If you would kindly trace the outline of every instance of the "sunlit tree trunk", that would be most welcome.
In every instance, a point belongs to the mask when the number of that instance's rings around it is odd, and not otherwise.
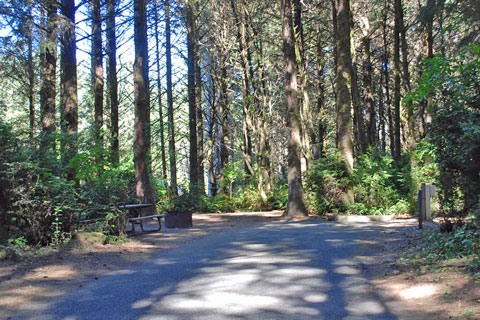
[[[101,162],[103,150],[103,91],[104,87],[103,64],[102,39],[101,26],[102,17],[101,16],[101,11],[100,0],[91,0],[90,2],[92,21],[91,53],[92,80],[92,84],[94,100],[94,136],[96,151],[96,158],[97,162]]]
[[[317,160],[323,157],[324,143],[324,138],[326,130],[324,121],[323,116],[323,112],[325,101],[325,79],[324,75],[325,67],[324,62],[323,43],[321,34],[319,29],[317,29],[318,34],[317,45],[317,68],[318,72],[317,77],[317,87],[316,116],[316,126],[311,133],[312,151],[313,159]]]
[[[35,74],[34,65],[33,42],[33,27],[32,4],[29,0],[28,4],[28,14],[26,22],[27,26],[26,34],[27,38],[27,47],[28,79],[28,90],[29,110],[29,114],[30,130],[29,135],[32,142],[35,134],[35,91],[34,93],[35,85]]]
[[[135,51],[134,74],[135,119],[134,136],[134,156],[135,170],[136,192],[137,197],[144,203],[155,203],[155,198],[153,189],[150,179],[149,165],[147,159],[148,146],[147,141],[147,114],[150,104],[148,68],[148,53],[147,32],[146,9],[146,0],[134,0],[134,37]]]
[[[116,32],[115,12],[117,0],[107,0],[107,16],[106,25],[108,66],[107,71],[108,92],[110,107],[110,126],[111,134],[110,132],[111,146],[111,160],[113,164],[119,164],[119,113],[118,109],[119,105],[118,98],[117,62],[116,51],[117,53]]]
[[[160,23],[158,11],[159,11],[158,0],[154,0],[154,19],[155,41],[155,50],[156,64],[157,78],[156,76],[157,87],[159,118],[159,130],[161,158],[162,168],[162,177],[165,181],[167,178],[167,169],[165,147],[164,119],[163,115],[162,92],[161,82],[160,65],[160,35],[158,27],[159,23]]]
[[[62,158],[64,165],[68,165],[70,161],[77,153],[78,115],[77,80],[76,50],[75,27],[75,5],[74,0],[62,0],[62,14],[63,18],[61,43],[62,41],[61,62],[61,115],[62,113],[61,125],[63,133],[62,144]],[[75,168],[67,166],[66,173],[68,180],[75,180],[76,172]]]
[[[243,115],[242,124],[244,155],[243,153],[246,174],[250,176],[254,176],[254,172],[252,164],[252,158],[253,154],[252,150],[253,146],[252,141],[252,134],[253,122],[251,112],[251,106],[253,99],[251,92],[252,91],[251,87],[249,69],[248,54],[245,25],[244,21],[239,18],[236,5],[234,0],[230,1],[237,30],[237,40],[241,57],[242,77],[243,86],[242,87],[242,93],[243,101],[242,99]]]
[[[394,106],[394,133],[395,147],[394,158],[398,166],[401,159],[401,120],[400,116],[401,84],[401,76],[400,49],[400,40],[401,26],[400,21],[401,17],[402,5],[401,0],[395,0],[394,5],[395,16],[394,29]]]
[[[197,143],[198,165],[198,191],[203,194],[205,193],[205,167],[204,163],[205,159],[204,148],[204,115],[202,103],[202,73],[200,59],[201,59],[199,43],[200,43],[198,26],[196,26],[195,31],[196,36],[195,47],[195,73],[196,81],[195,79],[196,99],[196,105],[197,135]]]
[[[352,124],[351,113],[352,109],[350,92],[348,86],[351,70],[350,25],[350,5],[349,0],[337,0],[337,10],[338,14],[337,21],[338,26],[337,35],[337,46],[338,58],[336,84],[337,90],[337,98],[339,138],[339,147],[342,161],[345,165],[348,174],[352,176],[353,170],[353,151]],[[344,193],[341,198],[342,202],[346,205],[354,202],[353,193],[353,188],[350,186]]]
[[[43,62],[42,71],[42,86],[40,94],[41,98],[41,122],[42,128],[41,151],[42,157],[46,157],[49,150],[48,158],[55,158],[56,151],[55,142],[53,135],[56,129],[55,119],[56,77],[57,47],[58,30],[57,27],[57,5],[55,1],[50,0],[45,3],[47,20],[46,24],[45,39],[42,55]]]
[[[186,3],[185,11],[187,30],[187,68],[188,94],[189,116],[189,143],[190,147],[189,152],[189,168],[190,192],[197,192],[198,184],[198,158],[197,149],[198,145],[197,136],[197,107],[195,75],[196,71],[195,40],[195,24],[193,14],[193,9],[190,1]]]
[[[165,45],[166,49],[166,67],[167,89],[168,120],[168,128],[169,150],[170,174],[170,186],[174,195],[178,195],[177,184],[176,155],[175,144],[174,112],[173,107],[173,94],[172,71],[171,39],[170,0],[166,0],[164,5],[165,11],[165,33],[166,41]]]
[[[285,79],[286,83],[285,88],[286,92],[287,112],[287,116],[290,132],[288,140],[288,202],[285,214],[291,217],[296,216],[306,216],[307,212],[303,197],[303,191],[300,160],[301,156],[301,137],[300,110],[298,93],[297,74],[297,64],[295,50],[292,4],[291,0],[282,0],[282,29],[283,47],[285,62]]]
[[[357,149],[360,153],[365,153],[368,146],[365,126],[364,107],[361,100],[360,90],[358,84],[358,55],[356,51],[354,39],[354,26],[353,15],[350,6],[349,10],[349,22],[350,32],[349,36],[350,44],[350,54],[351,68],[349,68],[350,75],[347,78],[347,82],[351,92],[351,101],[353,108],[353,116],[354,114],[353,125],[354,130],[353,134],[355,138]],[[339,37],[343,37],[340,33],[340,26],[338,32]],[[338,24],[340,25],[340,19],[338,19]],[[341,12],[338,6],[340,16]]]

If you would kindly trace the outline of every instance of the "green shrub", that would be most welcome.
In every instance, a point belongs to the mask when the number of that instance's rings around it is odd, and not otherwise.
[[[317,161],[313,161],[311,167],[307,172],[305,176],[306,203],[310,212],[318,214],[335,213],[367,215],[378,215],[395,213],[400,214],[411,212],[410,204],[402,198],[396,183],[398,179],[398,173],[393,164],[393,160],[389,155],[380,153],[371,148],[366,154],[359,155],[352,176],[348,177],[345,167],[338,154],[331,154]],[[355,202],[346,208],[340,200],[341,196],[344,191],[352,182]]]
[[[424,101],[429,103],[428,108],[434,111],[433,126],[429,127],[429,139],[435,148],[436,160],[440,172],[439,179],[441,186],[439,193],[442,209],[447,218],[464,217],[468,212],[477,209],[480,191],[480,110],[478,106],[478,95],[480,91],[480,45],[473,45],[467,47],[455,56],[449,57],[438,55],[431,59],[424,61],[425,67],[421,77],[418,81],[418,89],[407,98],[417,104]]]
[[[68,236],[74,217],[81,209],[76,203],[77,191],[72,184],[59,177],[55,176],[49,171],[32,162],[5,163],[6,169],[4,173],[9,182],[9,188],[7,192],[10,198],[9,215],[9,232],[11,236],[16,237],[25,236],[30,243],[39,244],[48,244],[53,240],[58,241]]]
[[[352,180],[348,175],[344,164],[337,153],[333,153],[317,161],[312,161],[310,169],[305,173],[305,200],[308,210],[314,214],[324,214],[330,212],[344,212],[346,209],[340,200],[342,195]]]

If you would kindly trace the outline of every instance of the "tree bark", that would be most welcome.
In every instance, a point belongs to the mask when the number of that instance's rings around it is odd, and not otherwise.
[[[172,69],[171,42],[171,32],[170,9],[170,0],[165,0],[165,16],[166,56],[166,67],[167,89],[168,120],[168,128],[169,150],[170,174],[170,186],[172,191],[174,195],[178,195],[176,161],[175,138],[174,120],[173,99]]]
[[[62,140],[62,159],[65,166],[67,166],[72,158],[77,154],[78,148],[77,144],[78,124],[78,109],[77,86],[76,44],[75,33],[75,5],[74,0],[62,0],[62,12],[63,18],[61,43],[62,41],[61,64],[61,99],[62,129],[64,136]],[[68,180],[75,180],[76,172],[75,168],[71,167],[66,167],[66,175]]]
[[[394,10],[395,14],[394,29],[394,129],[395,127],[394,133],[395,147],[394,158],[398,166],[401,159],[401,130],[400,132],[401,124],[400,112],[401,88],[401,74],[400,67],[401,69],[400,56],[400,43],[401,23],[400,23],[402,8],[402,4],[401,0],[395,0],[394,4],[395,4]]]
[[[353,171],[353,141],[351,127],[352,129],[351,108],[351,95],[348,87],[349,79],[352,73],[351,52],[350,43],[350,5],[349,0],[337,0],[337,5],[338,15],[337,19],[338,27],[337,34],[338,38],[336,39],[338,56],[336,84],[337,88],[337,95],[339,139],[339,144],[341,159],[345,165],[348,175],[352,175]],[[350,204],[354,202],[353,193],[353,188],[350,186],[344,193],[341,198],[342,202],[346,205]]]
[[[150,203],[155,204],[155,195],[150,180],[149,165],[147,159],[148,146],[147,139],[147,114],[150,104],[148,65],[147,23],[146,16],[146,0],[134,0],[134,37],[135,51],[134,74],[135,119],[134,140],[134,158],[135,168],[136,194],[142,203]],[[155,206],[151,209],[155,212]]]
[[[189,115],[189,142],[190,146],[189,159],[190,168],[189,172],[190,188],[190,192],[197,193],[198,183],[198,156],[197,149],[198,145],[197,136],[197,107],[195,75],[196,71],[195,40],[195,25],[191,1],[188,1],[185,9],[185,14],[187,29],[187,69]]]
[[[400,12],[399,22],[400,34],[400,42],[402,54],[402,70],[403,80],[402,78],[404,92],[407,94],[411,92],[410,74],[409,70],[408,53],[408,46],[406,34],[407,33],[407,29],[404,22],[404,11],[402,5]],[[410,100],[405,107],[406,108],[407,122],[407,128],[406,133],[407,137],[406,141],[409,148],[413,147],[415,144],[415,122],[412,105],[412,103]]]
[[[103,91],[104,87],[103,64],[102,39],[101,28],[101,20],[102,22],[100,0],[91,0],[90,2],[92,21],[91,55],[92,79],[92,85],[94,100],[94,136],[96,151],[96,160],[98,164],[102,161],[103,147]]]
[[[287,114],[290,132],[288,142],[288,200],[287,209],[284,214],[291,217],[296,216],[307,216],[307,211],[303,197],[303,191],[300,160],[301,154],[300,111],[298,95],[297,72],[297,68],[292,11],[292,4],[291,0],[282,0],[282,27],[283,47],[285,62],[285,77],[286,83],[285,88],[286,92]]]
[[[111,148],[111,160],[114,165],[119,165],[119,113],[118,109],[119,105],[118,98],[117,62],[116,51],[117,53],[116,32],[115,12],[116,8],[117,0],[107,0],[107,26],[106,31],[107,37],[107,48],[108,66],[107,70],[108,92],[110,106]]]
[[[162,166],[162,179],[167,180],[167,170],[166,157],[165,146],[164,123],[163,111],[162,98],[161,79],[160,70],[160,34],[158,28],[159,23],[160,23],[158,11],[158,0],[154,0],[154,16],[155,44],[156,66],[157,75],[156,79],[157,85],[158,105],[159,115],[159,127],[160,135],[159,133],[160,141],[161,160]]]
[[[47,17],[44,48],[43,54],[42,81],[42,86],[40,94],[41,98],[41,121],[42,125],[41,154],[42,158],[47,157],[47,152],[50,151],[48,158],[55,158],[56,150],[55,141],[53,134],[56,129],[55,118],[56,102],[55,104],[56,92],[56,72],[57,50],[58,31],[57,26],[57,5],[55,1],[51,0],[46,2],[46,13]]]
[[[204,148],[204,114],[202,104],[202,73],[200,59],[201,59],[200,50],[200,43],[198,26],[195,23],[195,37],[194,50],[196,59],[195,60],[195,76],[196,101],[197,139],[198,170],[198,190],[201,194],[205,194],[205,167],[204,163],[205,159]]]
[[[313,159],[317,160],[323,157],[324,142],[324,138],[326,129],[322,114],[323,112],[325,100],[325,83],[324,74],[325,68],[324,61],[323,44],[321,35],[319,29],[317,29],[318,34],[317,45],[317,68],[318,72],[317,77],[317,93],[316,110],[317,124],[311,134],[312,148]]]
[[[30,129],[29,136],[32,142],[35,134],[35,91],[34,93],[35,85],[35,73],[34,66],[33,43],[33,28],[32,3],[28,1],[28,14],[26,23],[27,27],[26,33],[27,38],[28,76],[28,89],[29,111],[29,115]]]
[[[350,47],[350,54],[351,68],[348,69],[350,73],[349,77],[346,79],[351,92],[351,99],[354,117],[353,122],[354,130],[353,134],[357,143],[357,150],[361,153],[365,153],[368,145],[365,124],[365,120],[363,107],[361,104],[360,90],[358,86],[358,54],[356,53],[355,44],[353,37],[354,33],[354,28],[353,15],[351,11],[351,7],[349,7],[349,23],[350,31],[349,35]],[[338,33],[341,38],[340,29],[339,28]]]
[[[385,94],[386,96],[385,109],[387,113],[388,129],[389,143],[390,149],[390,153],[393,159],[395,153],[395,143],[394,134],[393,119],[391,111],[391,104],[390,83],[390,79],[389,64],[390,66],[389,57],[389,50],[387,32],[387,28],[388,10],[388,1],[385,8],[383,20],[382,24],[383,38],[383,49],[382,70],[384,77]]]
[[[251,115],[251,102],[253,99],[251,92],[252,88],[250,83],[249,66],[247,44],[245,32],[245,23],[239,18],[236,6],[234,0],[230,1],[235,23],[237,30],[237,42],[238,42],[241,59],[242,75],[242,80],[243,84],[242,91],[243,100],[242,104],[243,110],[243,116],[242,123],[244,154],[243,153],[245,167],[245,171],[248,176],[253,176],[254,172],[252,164],[252,158],[253,154],[252,149],[252,131],[253,123]]]

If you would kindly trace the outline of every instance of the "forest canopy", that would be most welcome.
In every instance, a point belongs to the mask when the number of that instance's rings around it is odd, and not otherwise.
[[[88,0],[2,0],[0,10],[0,243],[21,237],[32,244],[58,243],[71,235],[80,219],[105,216],[104,232],[114,235],[124,234],[124,218],[110,206],[128,203],[154,203],[156,211],[184,209],[201,212],[283,209],[286,215],[365,214],[415,214],[420,183],[435,184],[439,196],[438,213],[451,223],[480,218],[480,4],[474,0],[268,0],[258,1],[236,0]]]

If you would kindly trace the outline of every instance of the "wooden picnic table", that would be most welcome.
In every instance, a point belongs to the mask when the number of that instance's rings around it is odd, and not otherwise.
[[[160,231],[162,226],[161,223],[161,218],[165,218],[165,214],[158,214],[143,216],[141,214],[141,210],[145,208],[149,208],[154,206],[154,204],[146,203],[148,204],[126,204],[108,207],[111,209],[124,210],[128,210],[127,223],[131,223],[132,229],[126,232],[135,233],[135,225],[140,225],[141,230],[144,232],[153,232]],[[152,230],[148,230],[144,228],[143,222],[148,219],[156,219],[158,222],[158,228]],[[77,221],[78,227],[83,223],[83,225],[95,223],[106,219],[103,217],[97,218],[81,220]]]
[[[154,204],[127,204],[115,206],[111,206],[110,208],[113,209],[128,210],[129,214],[128,222],[133,226],[130,232],[135,233],[135,224],[139,224],[142,231],[145,232],[155,232],[161,230],[161,218],[165,217],[165,214],[158,214],[143,216],[141,216],[141,209],[148,208],[154,206]],[[158,229],[148,230],[144,229],[143,221],[147,219],[157,219],[158,223]]]

